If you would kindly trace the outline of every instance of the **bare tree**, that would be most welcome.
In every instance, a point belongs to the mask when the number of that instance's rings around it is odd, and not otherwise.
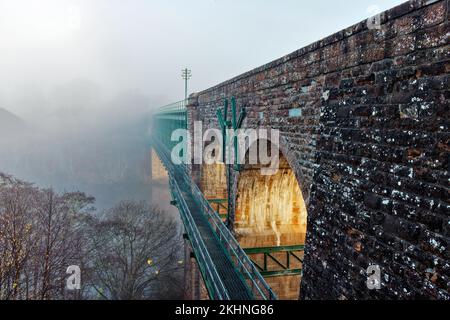
[[[94,199],[82,193],[70,193],[59,195],[50,190],[42,190],[6,175],[0,173],[0,299],[62,299],[66,297],[65,286],[66,268],[70,265],[79,265],[83,264],[87,255],[83,219],[90,211],[89,205],[93,203]]]
[[[124,201],[120,203],[105,214],[104,218],[97,219],[96,223],[92,224],[90,236],[92,249],[91,253],[92,281],[92,286],[99,298],[117,300],[133,300],[159,298],[158,293],[162,283],[172,287],[173,291],[181,290],[181,273],[183,261],[178,260],[181,249],[181,239],[177,223],[163,212],[155,207],[151,207],[143,202]]]
[[[102,217],[94,214],[93,203],[95,199],[80,192],[59,194],[50,189],[40,189],[30,184],[0,173],[0,299],[35,299],[39,300],[60,299],[156,299],[179,298],[182,291],[182,270],[183,262],[179,259],[182,244],[178,224],[162,211],[143,202],[124,201],[105,213]],[[82,271],[82,288],[78,291],[70,291],[66,290],[67,266],[78,265]]]
[[[17,299],[20,295],[22,290],[21,285],[22,276],[27,262],[33,254],[35,248],[32,222],[33,214],[33,207],[36,200],[36,196],[37,190],[31,185],[13,178],[4,174],[0,174],[0,274],[0,298],[5,299]]]

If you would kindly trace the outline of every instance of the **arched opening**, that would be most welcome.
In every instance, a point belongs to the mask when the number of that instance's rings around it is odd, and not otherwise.
[[[262,165],[244,165],[240,172],[237,185],[235,209],[235,231],[241,245],[249,255],[273,289],[281,299],[298,299],[301,276],[304,246],[306,238],[307,220],[307,211],[300,186],[294,172],[285,156],[278,150],[279,154],[279,169],[274,175],[263,175],[261,171]]]

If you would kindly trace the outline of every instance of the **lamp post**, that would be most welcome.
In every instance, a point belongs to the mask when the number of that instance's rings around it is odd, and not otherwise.
[[[182,77],[185,81],[185,100],[187,100],[188,96],[188,85],[187,87],[188,81],[192,76],[191,70],[187,68],[186,68],[182,70]]]

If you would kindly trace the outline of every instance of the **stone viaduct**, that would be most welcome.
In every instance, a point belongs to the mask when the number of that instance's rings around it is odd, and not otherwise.
[[[228,217],[229,225],[244,248],[305,245],[302,276],[296,275],[268,278],[268,282],[282,299],[450,299],[450,224],[449,163],[450,147],[449,116],[449,0],[413,0],[380,14],[380,25],[361,22],[279,59],[206,90],[190,96],[187,108],[189,129],[193,130],[193,121],[202,121],[204,129],[219,128],[217,109],[223,107],[223,98],[236,97],[238,111],[245,108],[247,114],[242,128],[274,128],[281,132],[281,170],[274,176],[263,176],[254,167],[246,166],[228,176],[224,164],[192,166],[192,177],[209,199],[227,199],[227,181],[231,182],[231,204],[233,216]],[[188,297],[197,299],[207,297],[193,258],[186,268]],[[372,265],[380,266],[381,274],[381,290],[369,290],[367,286],[367,268]]]

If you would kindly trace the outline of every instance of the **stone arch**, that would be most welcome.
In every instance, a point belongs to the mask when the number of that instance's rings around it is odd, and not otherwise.
[[[278,172],[274,175],[265,176],[261,174],[261,165],[243,165],[240,172],[235,176],[235,185],[234,206],[235,210],[234,223],[234,229],[244,248],[258,246],[262,247],[304,244],[306,235],[307,213],[307,205],[303,196],[304,192],[301,187],[296,173],[280,146],[279,150],[280,166]],[[249,234],[265,236],[267,240],[251,240],[246,243],[246,239]],[[300,234],[299,239],[292,236],[283,239],[288,233]],[[281,231],[279,227],[286,229],[286,231]],[[292,229],[291,233],[287,229]]]
[[[280,145],[278,150],[280,159],[280,168],[274,176],[263,176],[260,170],[262,165],[243,165],[240,172],[234,175],[234,231],[242,247],[246,249],[253,248],[259,248],[295,246],[304,246],[306,242],[308,215],[307,200],[303,196],[307,191],[309,194],[309,186],[299,183],[303,177],[300,171],[296,170],[293,152],[287,151],[285,141],[280,141]],[[275,277],[266,279],[281,299],[298,299],[301,275]],[[273,254],[281,259],[285,258],[285,253]],[[302,264],[300,263],[295,268],[302,268]],[[257,259],[262,257],[253,256],[252,259]]]
[[[313,176],[309,177],[302,173],[302,169],[300,165],[298,165],[297,157],[294,150],[288,147],[287,138],[281,135],[279,144],[280,150],[282,154],[286,159],[289,165],[292,169],[295,175],[298,184],[301,190],[302,194],[308,212],[309,211],[311,184]]]
[[[295,175],[298,184],[299,184],[306,206],[309,212],[309,205],[311,186],[312,181],[313,177],[303,173],[301,165],[298,164],[298,156],[295,151],[288,146],[293,144],[288,142],[288,138],[280,132],[279,149],[281,153],[287,161],[289,165],[292,169]],[[233,181],[234,189],[236,191],[236,185],[239,179],[240,173],[235,173]],[[274,129],[268,126],[262,126],[258,128],[267,130],[269,131]]]

